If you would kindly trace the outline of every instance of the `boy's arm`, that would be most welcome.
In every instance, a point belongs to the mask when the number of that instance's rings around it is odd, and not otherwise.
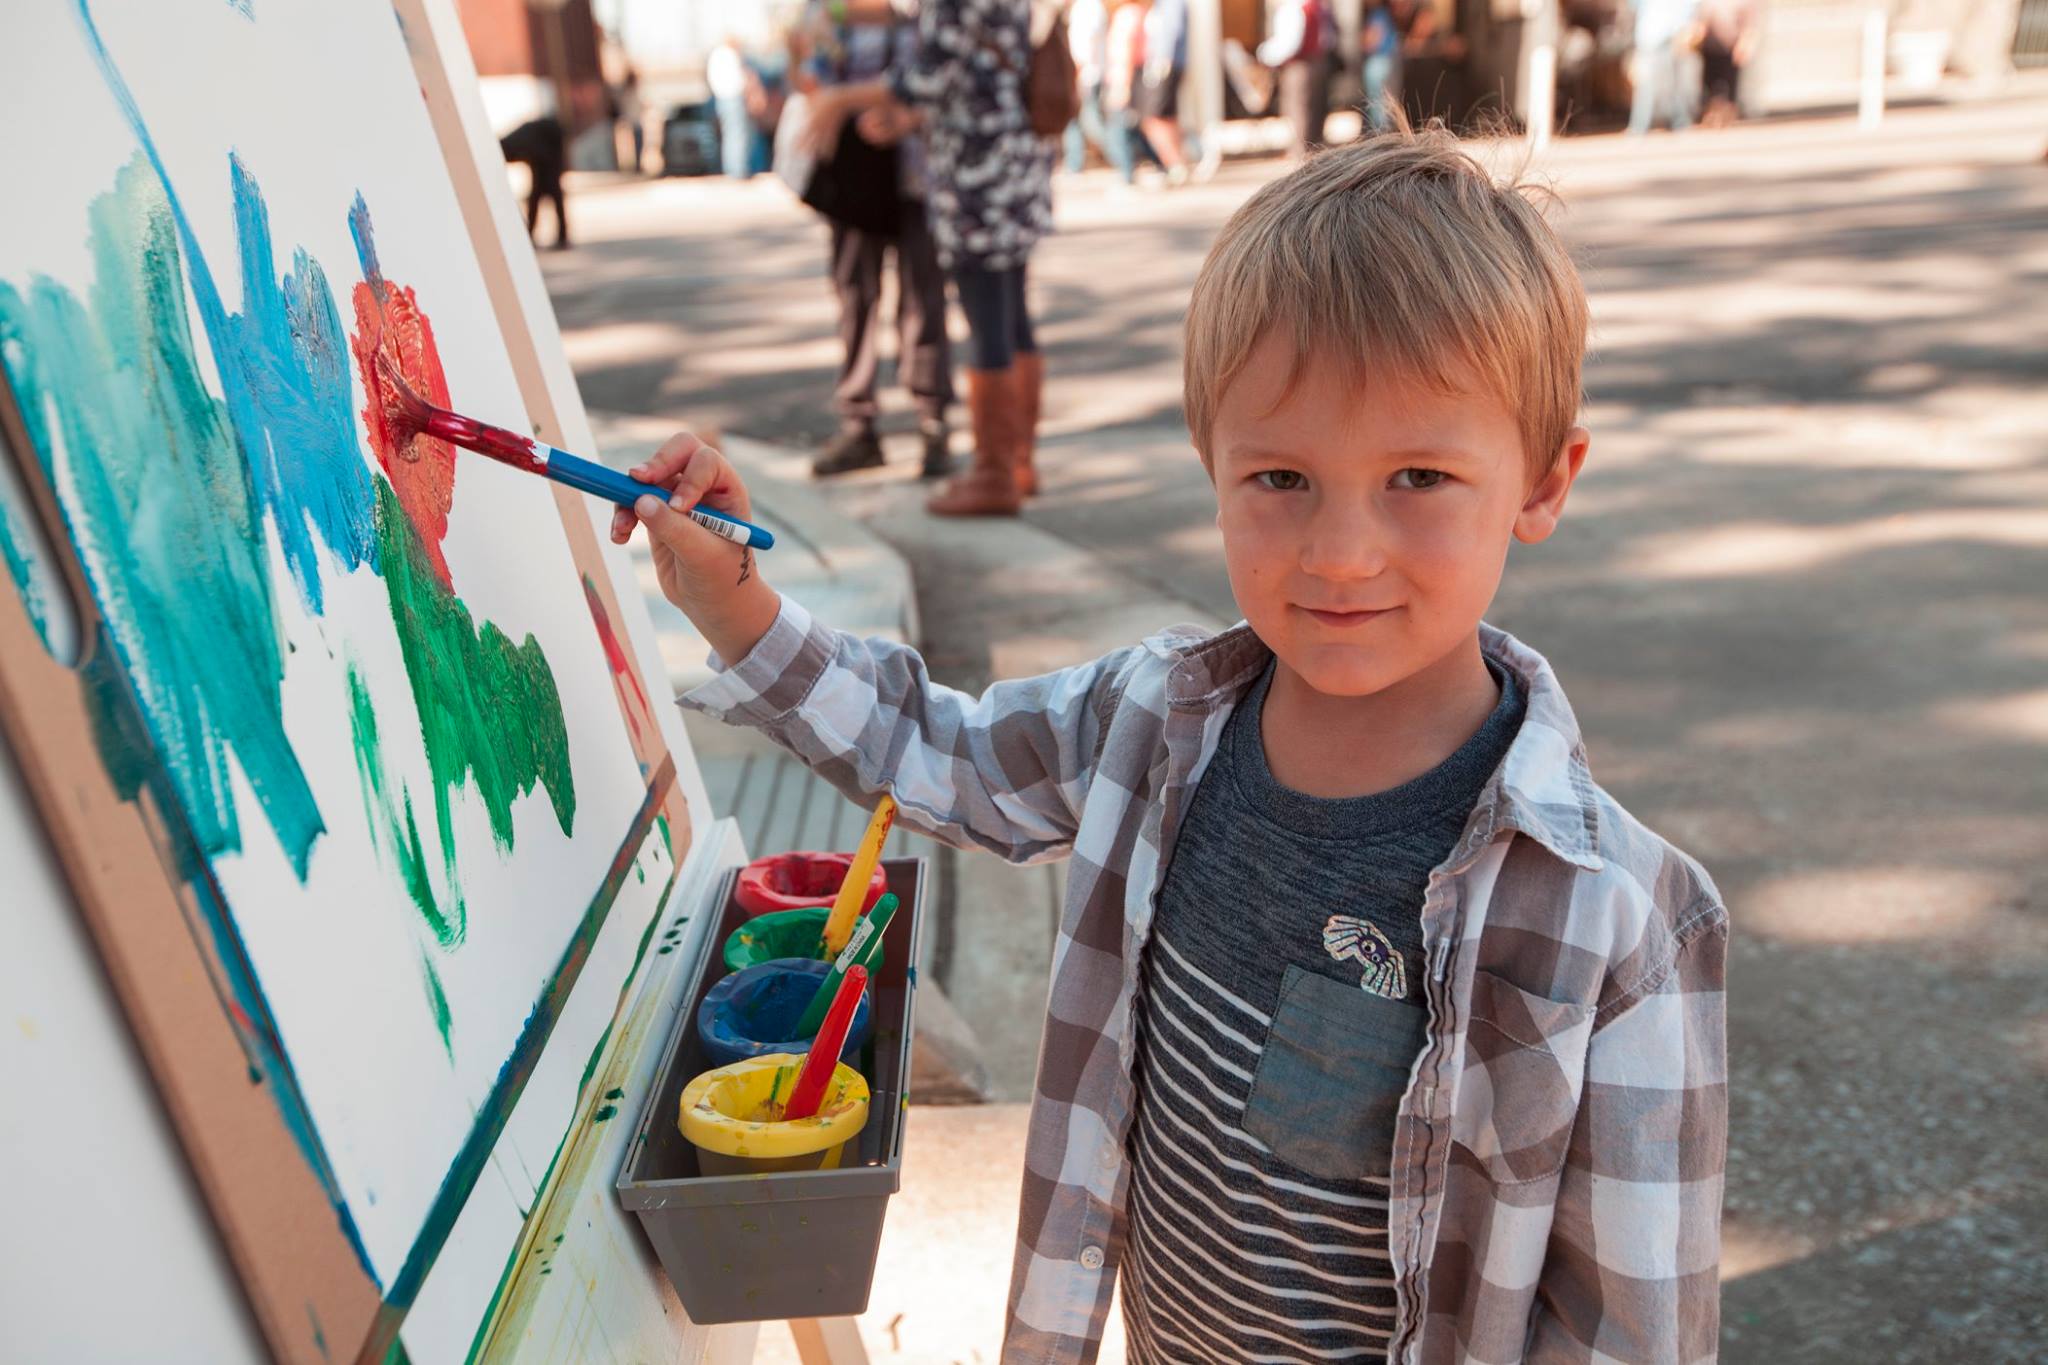
[[[1589,1044],[1585,1093],[1558,1195],[1528,1356],[1531,1365],[1598,1358],[1667,1365],[1714,1360],[1718,1348],[1720,1224],[1727,1143],[1725,1004],[1726,914],[1718,905],[1707,905],[1693,919],[1671,968],[1661,979],[1603,1009]]]
[[[861,806],[871,808],[884,790],[895,798],[905,824],[956,845],[979,847],[1017,863],[1061,856],[1071,847],[1101,733],[1104,706],[1132,649],[1050,675],[995,684],[978,699],[931,681],[921,656],[907,646],[849,635],[818,624],[803,607],[786,597],[773,624],[744,657],[679,702],[722,720],[762,730]]]

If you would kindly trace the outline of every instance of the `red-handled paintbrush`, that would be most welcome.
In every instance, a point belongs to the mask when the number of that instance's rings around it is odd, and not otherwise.
[[[846,973],[823,1024],[809,1049],[804,1066],[794,1086],[782,1116],[785,1122],[813,1117],[821,1104],[829,1081],[834,1073],[857,1006],[866,985],[868,973],[864,967],[854,966]]]

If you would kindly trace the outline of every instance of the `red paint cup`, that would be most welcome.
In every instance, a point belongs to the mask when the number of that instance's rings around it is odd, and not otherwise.
[[[780,911],[831,905],[852,863],[852,853],[817,852],[789,852],[756,859],[741,871],[734,897],[750,917]],[[861,911],[870,910],[887,890],[886,872],[878,862],[870,881]]]

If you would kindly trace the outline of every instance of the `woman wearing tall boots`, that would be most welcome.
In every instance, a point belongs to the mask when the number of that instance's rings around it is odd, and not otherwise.
[[[969,325],[968,406],[975,441],[972,465],[934,491],[926,506],[937,515],[1014,515],[1037,486],[1032,459],[1045,369],[1030,319],[1026,290],[1029,253],[1051,227],[1050,177],[1053,148],[1031,128],[1026,99],[1031,49],[1030,0],[922,0],[916,55],[893,66],[882,80],[827,90],[814,102],[806,140],[814,148],[835,146],[844,118],[857,115],[885,122],[916,110],[926,137],[929,210],[934,237]]]

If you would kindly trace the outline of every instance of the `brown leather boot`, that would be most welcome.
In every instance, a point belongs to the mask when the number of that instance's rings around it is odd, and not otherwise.
[[[1036,439],[1040,416],[1045,372],[1043,352],[1017,352],[1014,368],[1017,377],[1018,427],[1015,456],[1012,471],[1020,495],[1027,497],[1037,495],[1039,485],[1034,463]]]
[[[938,516],[1015,516],[1023,503],[1012,470],[1016,445],[1016,369],[1004,370],[967,369],[967,396],[974,446],[970,469],[943,482],[927,500],[927,511]]]

